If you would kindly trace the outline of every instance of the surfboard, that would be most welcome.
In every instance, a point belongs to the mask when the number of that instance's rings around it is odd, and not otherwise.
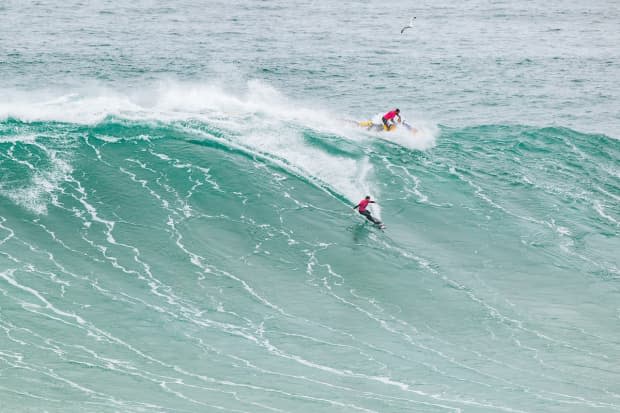
[[[386,226],[384,223],[380,222],[381,223],[371,223],[372,226],[378,229],[383,230],[387,227]]]
[[[386,228],[385,224],[382,222],[372,222],[368,221],[364,216],[364,222],[368,222],[374,227],[382,230]]]
[[[382,230],[386,228],[385,224],[381,222],[378,223],[374,224],[372,224],[376,227]]]

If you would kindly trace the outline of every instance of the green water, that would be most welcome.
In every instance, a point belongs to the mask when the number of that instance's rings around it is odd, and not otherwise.
[[[213,2],[205,5],[190,1],[164,7],[140,1],[130,6],[113,1],[99,6],[45,2],[4,5],[0,40],[3,50],[0,120],[0,412],[611,412],[620,410],[619,321],[620,143],[617,139],[618,55],[613,27],[618,11],[609,1],[591,5],[535,3],[529,8],[500,3],[424,4],[387,18],[380,3]],[[375,118],[396,104],[419,132],[379,134],[354,127],[349,121]],[[378,202],[370,210],[388,226],[381,232],[350,208],[368,193]],[[388,47],[412,14],[418,18],[396,47]]]

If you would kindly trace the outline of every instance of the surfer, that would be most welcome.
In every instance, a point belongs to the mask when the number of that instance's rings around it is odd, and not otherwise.
[[[354,206],[353,209],[358,209],[359,214],[363,215],[364,216],[370,221],[377,225],[381,225],[381,221],[378,220],[373,217],[372,216],[370,212],[367,208],[369,203],[375,203],[375,201],[371,200],[371,196],[366,196],[365,198],[358,203],[358,205]]]
[[[382,118],[383,123],[388,131],[390,128],[390,124],[389,126],[388,121],[391,121],[392,125],[396,125],[396,123],[394,120],[395,117],[398,117],[398,123],[402,122],[402,120],[400,116],[400,110],[397,108],[385,114]]]

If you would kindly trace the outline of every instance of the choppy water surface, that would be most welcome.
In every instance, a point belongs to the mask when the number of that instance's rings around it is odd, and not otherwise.
[[[619,249],[620,213],[618,7],[604,0],[586,5],[568,2],[436,4],[333,3],[321,0],[300,4],[273,2],[98,3],[4,2],[0,21],[0,411],[120,412],[612,412],[620,410]],[[415,138],[404,132],[382,135],[356,128],[348,121],[372,118],[395,105],[419,131]],[[388,227],[379,232],[349,208],[367,193],[378,199],[372,210]],[[400,35],[400,28],[416,15],[415,27]]]

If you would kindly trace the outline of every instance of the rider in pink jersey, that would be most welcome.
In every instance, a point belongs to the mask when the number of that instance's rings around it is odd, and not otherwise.
[[[366,196],[365,199],[361,200],[358,204],[359,205],[354,206],[353,209],[358,209],[359,214],[363,215],[364,216],[370,221],[377,225],[381,225],[381,221],[380,221],[373,217],[372,216],[370,212],[367,208],[369,203],[375,203],[375,201],[371,200],[371,196]]]
[[[398,117],[398,121],[399,123],[402,121],[400,115],[399,116],[400,110],[397,108],[385,114],[382,118],[383,123],[388,131],[390,128],[390,124],[389,126],[388,121],[392,121],[391,122],[394,126],[396,123],[394,120],[395,117]]]

